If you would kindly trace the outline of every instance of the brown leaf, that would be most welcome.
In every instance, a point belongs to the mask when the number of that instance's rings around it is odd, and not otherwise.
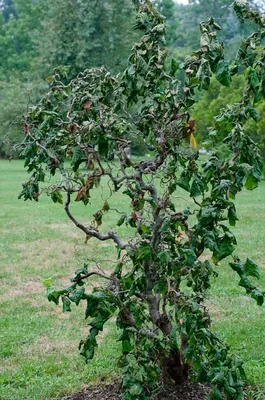
[[[79,191],[76,197],[75,201],[81,201],[83,197],[85,197],[87,193],[87,187],[82,187]]]
[[[110,207],[107,201],[105,201],[103,205],[102,211],[103,210],[104,212],[108,212],[110,209]]]
[[[71,123],[67,125],[67,129],[70,133],[74,133],[77,128],[77,127],[75,123]]]
[[[92,105],[92,101],[90,99],[86,101],[83,105],[83,106],[85,110],[90,109]]]
[[[86,180],[86,188],[88,189],[92,189],[94,185],[95,181],[95,178],[93,176],[89,175],[88,176]]]

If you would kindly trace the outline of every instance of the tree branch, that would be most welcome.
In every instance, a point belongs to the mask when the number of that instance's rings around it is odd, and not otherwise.
[[[113,240],[118,246],[121,250],[125,249],[126,247],[130,246],[129,243],[123,243],[119,237],[115,232],[111,231],[110,231],[106,234],[105,235],[100,233],[95,229],[84,226],[82,223],[78,222],[74,216],[72,214],[70,210],[71,196],[69,192],[67,192],[67,199],[65,203],[65,207],[64,208],[68,216],[73,223],[88,236],[94,237],[101,241]]]

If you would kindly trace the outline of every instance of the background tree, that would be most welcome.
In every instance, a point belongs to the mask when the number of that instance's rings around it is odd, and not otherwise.
[[[166,23],[167,27],[166,34],[167,46],[168,44],[169,48],[174,48],[176,39],[177,39],[177,34],[178,20],[176,16],[177,6],[176,8],[176,3],[172,0],[156,0],[154,3],[158,10],[166,19]]]
[[[226,46],[226,52],[225,57],[229,59],[234,57],[240,43],[241,37],[248,33],[248,26],[240,24],[233,11],[230,0],[191,0],[188,5],[177,4],[177,15],[179,23],[177,30],[178,39],[175,43],[176,53],[176,58],[179,51],[182,58],[185,53],[182,49],[189,48],[192,52],[198,47],[200,34],[199,31],[199,27],[200,21],[205,20],[211,16],[215,18],[216,22],[222,26],[222,31],[217,33],[219,40],[224,42]],[[253,1],[251,0],[249,4],[253,5]]]
[[[0,4],[0,8],[2,11],[3,16],[6,23],[9,19],[11,14],[12,15],[16,18],[17,18],[17,13],[14,4],[13,0],[1,0]]]
[[[71,65],[71,70],[67,73],[72,77],[85,68],[105,65],[113,72],[121,71],[126,63],[126,57],[133,43],[140,36],[130,28],[134,23],[134,11],[130,0],[122,1],[98,1],[89,6],[87,2],[82,0],[68,1],[60,1],[6,0],[1,2],[0,31],[0,46],[2,53],[0,64],[0,85],[1,89],[0,106],[0,119],[4,122],[0,131],[0,138],[1,142],[8,132],[15,141],[19,138],[20,123],[15,124],[11,117],[14,113],[21,116],[21,112],[27,109],[27,104],[30,99],[28,95],[34,86],[34,98],[41,97],[45,84],[44,79],[49,76],[57,65]],[[223,30],[218,34],[219,40],[224,41],[226,48],[225,58],[229,60],[234,57],[243,35],[252,28],[248,25],[240,26],[237,21],[228,0],[218,0],[219,7],[214,7],[214,2],[193,1],[188,5],[176,5],[173,0],[157,0],[155,4],[161,14],[166,17],[167,25],[167,41],[170,51],[178,61],[183,62],[188,48],[192,53],[199,44],[199,22],[203,19],[207,19],[210,15],[210,10],[214,11],[213,15],[222,26]],[[262,137],[262,124],[259,128],[251,126],[253,136]],[[136,142],[133,151],[140,154],[146,150]],[[202,133],[200,126],[208,124],[201,113],[198,134]],[[6,155],[7,148],[1,145],[2,155]],[[20,92],[19,103],[14,96],[16,92]],[[12,103],[13,108],[11,114],[8,110]],[[207,109],[213,109],[209,102]],[[9,102],[7,107],[4,97]]]
[[[21,81],[27,80],[27,73],[32,67],[32,60],[38,56],[38,50],[35,44],[36,35],[45,11],[45,3],[41,0],[34,2],[31,0],[16,0],[9,8],[5,7],[0,15],[0,46],[1,50],[0,69],[0,79],[4,81],[10,80],[13,76]],[[8,19],[6,16],[5,10],[9,10]]]
[[[0,119],[1,123],[0,134],[0,156],[10,155],[9,151],[13,143],[21,140],[21,123],[22,115],[25,115],[31,98],[30,94],[34,92],[32,100],[37,101],[40,97],[45,84],[39,80],[39,74],[34,68],[35,66],[34,61],[38,56],[38,51],[35,42],[41,19],[42,19],[45,12],[45,2],[28,0],[2,1],[0,17],[0,46],[1,50],[0,69]],[[8,140],[4,139],[8,136]]]
[[[101,66],[104,65],[116,72],[120,70],[122,64],[134,42],[135,35],[131,31],[131,27],[134,22],[134,9],[130,0],[122,1],[108,1],[102,0],[98,1],[94,0],[87,2],[78,0],[72,1],[69,0],[65,1],[60,0],[56,2],[50,1],[48,5],[48,11],[43,23],[43,33],[39,39],[39,44],[41,56],[40,63],[46,67],[41,69],[45,76],[51,72],[57,65],[69,65],[70,69],[69,73],[74,76],[85,68]]]
[[[216,38],[216,31],[221,29],[213,19],[201,23],[201,48],[194,54],[186,57],[182,73],[186,74],[184,84],[177,78],[178,64],[174,59],[168,64],[165,43],[165,20],[149,0],[135,0],[138,29],[142,31],[142,39],[134,46],[124,73],[115,77],[104,68],[86,70],[69,82],[66,68],[57,70],[50,80],[50,91],[30,112],[24,122],[25,139],[21,145],[30,177],[24,184],[20,197],[37,201],[42,193],[48,194],[55,203],[64,203],[65,212],[74,225],[84,232],[87,240],[111,241],[117,250],[117,261],[111,274],[104,268],[111,260],[105,260],[100,266],[95,259],[95,266],[87,264],[77,269],[69,287],[56,291],[47,280],[48,299],[57,304],[62,301],[64,311],[71,311],[71,305],[84,302],[86,306],[85,315],[89,320],[90,330],[87,337],[80,344],[81,354],[88,360],[93,357],[97,344],[97,336],[111,317],[115,317],[123,352],[120,363],[125,399],[149,399],[154,397],[161,384],[169,378],[180,384],[190,374],[194,379],[210,383],[213,388],[211,399],[218,399],[243,400],[243,383],[244,373],[241,359],[229,353],[228,347],[210,330],[210,320],[204,301],[213,276],[217,276],[215,265],[225,258],[232,255],[231,267],[240,277],[239,285],[262,306],[265,296],[250,279],[259,277],[257,265],[249,259],[243,262],[235,253],[236,240],[228,225],[235,226],[237,217],[234,199],[244,186],[252,191],[260,180],[262,165],[258,149],[245,130],[246,123],[255,113],[255,100],[259,92],[264,97],[262,89],[265,77],[264,60],[257,49],[264,35],[265,21],[256,11],[249,11],[245,2],[239,0],[233,4],[239,19],[254,21],[259,28],[242,43],[240,52],[233,65],[229,66],[224,59],[223,46]],[[209,91],[212,74],[224,86],[231,86],[232,78],[238,71],[245,68],[245,89],[239,101],[226,107],[218,117],[229,126],[225,139],[228,149],[227,158],[217,152],[204,163],[200,162],[198,152],[186,143],[191,141],[195,147],[193,135],[195,123],[189,115],[196,100],[198,91]],[[132,141],[135,137],[146,146],[151,156],[136,160],[131,157]],[[174,196],[179,188],[186,190],[194,207],[183,209]],[[73,200],[89,207],[83,221],[75,215]],[[94,275],[102,279],[102,285],[89,292],[84,282]],[[102,205],[91,215],[89,204],[99,199],[99,190],[102,196]],[[120,190],[124,195],[123,208],[117,209],[114,194]],[[116,215],[117,228],[107,226],[109,214]],[[48,186],[44,183],[49,175],[54,176],[53,183]],[[204,257],[206,252],[210,252],[211,260]],[[120,228],[124,223],[129,228],[124,231]]]

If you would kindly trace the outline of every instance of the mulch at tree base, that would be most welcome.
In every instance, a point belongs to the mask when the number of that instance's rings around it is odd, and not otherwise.
[[[181,385],[173,386],[169,386],[162,391],[158,396],[157,394],[156,400],[204,400],[206,395],[211,390],[206,386],[199,383],[190,383],[188,382]],[[122,400],[120,387],[118,383],[116,382],[109,385],[102,386],[98,385],[89,387],[80,392],[76,393],[69,397],[64,398],[63,400]]]

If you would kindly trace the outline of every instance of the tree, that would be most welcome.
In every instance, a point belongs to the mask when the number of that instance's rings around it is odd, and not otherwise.
[[[35,45],[35,40],[42,16],[45,11],[45,2],[28,0],[10,0],[1,2],[0,25],[0,46],[1,50],[0,67],[0,121],[1,125],[0,132],[0,156],[10,156],[10,150],[15,142],[20,142],[22,137],[21,130],[21,116],[26,114],[28,105],[31,98],[33,102],[38,101],[44,88],[45,84],[38,79],[38,74],[34,66],[34,61],[38,56],[38,51]]]
[[[69,65],[70,69],[69,73],[72,77],[86,68],[105,66],[116,72],[120,70],[129,51],[133,44],[136,37],[131,28],[134,22],[134,10],[130,1],[114,0],[109,1],[103,0],[93,0],[89,2],[81,0],[61,0],[57,1],[49,1],[47,14],[43,22],[43,27],[42,34],[39,39],[40,55],[40,64],[44,74],[51,74],[52,70],[59,65]]]
[[[241,44],[239,55],[231,67],[224,61],[223,46],[216,38],[216,30],[220,29],[213,19],[201,23],[201,49],[187,58],[183,70],[186,79],[183,86],[176,76],[180,67],[174,59],[168,64],[165,43],[165,26],[164,19],[149,0],[134,0],[137,13],[137,26],[143,33],[141,40],[134,46],[126,69],[122,75],[111,75],[105,68],[86,70],[69,82],[66,68],[58,69],[50,80],[50,90],[38,105],[31,109],[24,123],[25,138],[21,146],[26,168],[31,175],[28,181],[24,183],[20,198],[38,201],[44,192],[56,203],[64,204],[65,212],[74,225],[85,233],[87,242],[95,240],[112,242],[117,250],[117,264],[110,275],[103,266],[86,264],[77,269],[69,287],[59,290],[53,288],[50,281],[46,281],[49,301],[63,304],[63,311],[71,311],[71,304],[86,303],[85,317],[89,318],[90,330],[86,339],[80,342],[81,354],[88,360],[93,357],[97,344],[97,336],[111,317],[115,317],[122,345],[122,355],[119,362],[125,399],[152,399],[162,382],[171,378],[177,383],[184,382],[189,374],[194,378],[212,385],[211,399],[222,399],[224,394],[230,400],[243,399],[242,379],[244,375],[242,360],[230,353],[228,347],[210,330],[210,320],[204,301],[212,276],[217,276],[214,266],[232,254],[230,266],[240,276],[239,285],[262,306],[265,294],[249,279],[259,277],[257,265],[251,260],[242,261],[235,253],[236,239],[229,226],[235,226],[237,219],[234,197],[245,187],[250,190],[256,187],[260,179],[262,166],[258,147],[245,132],[245,124],[255,112],[253,102],[259,92],[264,97],[262,86],[265,79],[264,60],[257,48],[263,38],[264,20],[258,12],[248,9],[245,1],[239,0],[233,4],[239,19],[254,21],[259,28]],[[231,126],[225,139],[229,149],[228,157],[213,153],[205,163],[200,162],[193,135],[195,122],[188,117],[197,97],[197,91],[210,90],[210,78],[213,74],[219,82],[226,86],[230,85],[234,75],[245,66],[246,86],[240,101],[227,107],[220,116]],[[79,220],[74,211],[73,200],[89,206],[99,189],[104,199],[96,212]],[[145,145],[150,157],[135,159],[131,157],[131,143],[135,137]],[[195,205],[184,210],[174,199],[174,195],[180,188],[185,190]],[[107,283],[88,293],[85,283],[94,274]],[[108,216],[117,214],[117,228],[106,230]],[[116,209],[115,192],[124,194],[124,208]],[[49,186],[45,185],[47,175],[54,175],[53,183]],[[122,224],[128,226],[127,235],[122,236]],[[203,258],[205,251],[211,251],[211,260]]]
[[[47,89],[46,83],[33,81],[30,83],[22,82],[17,79],[13,78],[11,82],[6,82],[0,81],[0,106],[1,104],[0,113],[0,124],[1,128],[0,137],[0,157],[17,157],[18,153],[15,146],[21,142],[23,135],[21,131],[22,125],[22,116],[27,114],[29,106],[29,104],[34,104],[41,98],[40,93],[44,93]]]
[[[178,38],[175,43],[176,54],[179,58],[183,58],[187,54],[186,49],[189,48],[192,52],[198,47],[200,35],[199,32],[199,25],[200,21],[208,19],[211,15],[222,27],[222,31],[218,32],[218,37],[220,41],[223,41],[226,46],[226,51],[225,58],[232,60],[234,58],[242,37],[249,33],[249,28],[246,23],[245,25],[240,24],[233,11],[230,0],[190,0],[188,5],[177,4],[177,15],[179,23],[176,31]],[[251,0],[249,2],[252,6],[255,2]]]
[[[9,21],[10,15],[14,15],[12,16],[17,17],[17,13],[14,5],[13,0],[2,0],[0,3],[0,8],[2,11],[3,17],[4,15],[4,19],[7,23],[8,19]]]
[[[34,2],[31,0],[16,0],[8,3],[12,5],[12,13],[10,12],[8,19],[5,16],[5,10],[10,8],[4,8],[0,16],[0,45],[2,52],[1,51],[0,68],[0,80],[5,81],[9,81],[14,77],[22,81],[26,81],[28,71],[31,70],[33,60],[38,56],[38,51],[35,44],[36,34],[40,24],[42,17],[45,12],[44,2],[40,0],[38,2]]]
[[[225,120],[218,118],[218,113],[225,108],[228,103],[231,104],[238,102],[244,89],[244,76],[240,74],[234,78],[231,87],[222,86],[216,79],[212,83],[212,88],[211,92],[205,92],[202,96],[200,100],[196,105],[192,113],[192,117],[198,122],[197,125],[196,132],[201,143],[210,150],[219,147],[220,150],[226,150],[227,146],[223,142],[223,141],[230,129],[230,125]],[[246,124],[246,131],[252,139],[259,143],[259,147],[264,161],[265,156],[264,113],[264,104],[259,94],[255,99],[256,112],[251,114],[251,117]],[[211,135],[209,137],[209,131],[211,131]],[[215,128],[218,126],[217,131]]]

